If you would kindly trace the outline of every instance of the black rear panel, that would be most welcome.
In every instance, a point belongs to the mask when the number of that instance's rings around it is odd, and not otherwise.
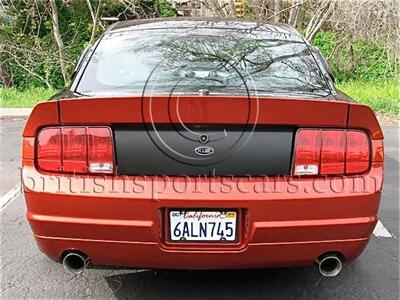
[[[114,127],[117,166],[119,175],[146,175],[197,176],[201,175],[232,176],[290,175],[293,136],[295,129],[289,128],[239,126],[195,125],[189,127],[178,127],[170,125],[140,125],[136,126],[128,126]]]

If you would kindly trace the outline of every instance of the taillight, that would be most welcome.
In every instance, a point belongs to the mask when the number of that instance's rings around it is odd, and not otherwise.
[[[321,161],[320,170],[321,174],[325,175],[336,174],[345,174],[345,160],[346,138],[346,133],[343,131],[339,131],[331,130],[329,131],[322,131],[321,134],[322,141],[321,142]]]
[[[88,173],[113,173],[114,169],[113,138],[111,130],[107,127],[54,127],[50,128],[45,128],[40,131],[37,137],[36,158],[38,168],[44,171],[59,172]]]
[[[88,140],[88,161],[89,171],[93,173],[112,173],[114,165],[113,154],[113,144],[111,132],[109,128],[87,128]]]
[[[308,129],[300,129],[296,135],[294,155],[294,160],[293,175],[341,175],[360,174],[368,171],[370,164],[370,150],[369,139],[366,133],[358,130],[342,130]]]
[[[39,169],[57,171],[62,171],[61,164],[62,159],[61,140],[61,128],[49,128],[41,131],[38,136],[37,149],[37,154],[36,156]]]
[[[297,175],[313,175],[318,174],[319,170],[320,160],[321,136],[319,131],[302,130],[297,134],[296,141],[295,164],[294,173]]]
[[[67,172],[72,172],[85,173],[87,170],[87,141],[86,128],[75,127],[77,128],[61,128],[62,140],[62,171]]]
[[[364,133],[356,131],[349,131],[346,135],[347,139],[346,156],[346,174],[353,174],[362,173],[368,170],[370,162],[369,143],[367,136]]]

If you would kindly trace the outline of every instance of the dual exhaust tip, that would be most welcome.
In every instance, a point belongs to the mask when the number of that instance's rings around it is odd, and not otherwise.
[[[336,276],[341,272],[343,263],[341,258],[335,254],[326,254],[321,256],[316,260],[320,274],[326,277],[332,277]],[[77,251],[67,253],[62,260],[62,263],[66,271],[73,274],[78,274],[82,273],[89,263],[89,259],[87,255]]]

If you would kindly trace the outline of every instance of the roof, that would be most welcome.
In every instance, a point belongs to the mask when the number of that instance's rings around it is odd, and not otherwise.
[[[301,37],[297,30],[287,24],[281,23],[275,23],[262,21],[258,22],[254,20],[239,19],[209,18],[187,18],[180,17],[176,18],[165,18],[143,19],[120,21],[114,24],[109,30],[109,32],[117,32],[135,30],[158,29],[187,28],[204,28],[227,29],[245,31],[266,31]]]

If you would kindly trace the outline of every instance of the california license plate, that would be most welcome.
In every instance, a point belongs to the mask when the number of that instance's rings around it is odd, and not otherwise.
[[[236,241],[237,213],[236,211],[210,211],[170,210],[169,213],[169,226],[170,240],[175,241],[216,241],[214,242],[222,241],[231,242]]]

